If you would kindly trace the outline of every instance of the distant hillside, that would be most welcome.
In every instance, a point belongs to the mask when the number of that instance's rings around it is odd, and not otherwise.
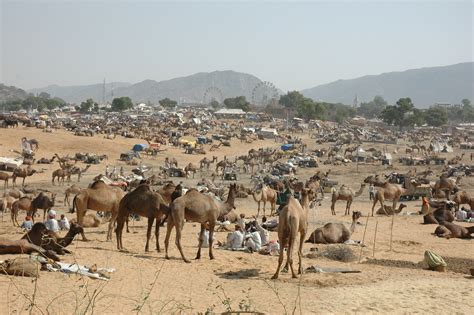
[[[221,98],[220,93],[225,98],[243,95],[250,101],[253,88],[262,81],[254,76],[248,74],[231,71],[217,71],[209,73],[199,73],[192,75],[159,82],[152,80],[146,80],[135,84],[123,83],[113,83],[114,87],[113,92],[114,97],[124,96],[128,96],[135,102],[149,102],[156,103],[160,100],[167,97],[182,102],[190,103],[197,102],[202,102],[204,96],[207,90],[211,87],[218,88],[208,91],[209,98]],[[101,102],[103,93],[103,84],[95,84],[86,86],[71,86],[67,87],[53,86],[31,90],[31,92],[37,93],[44,91],[48,93],[52,96],[57,96],[69,102],[73,102],[78,103],[88,98],[92,98],[97,101]],[[112,100],[111,84],[108,84],[106,88],[106,101]]]
[[[76,103],[80,103],[86,99],[91,98],[98,102],[101,102],[103,97],[103,84],[92,84],[94,85],[74,86],[64,86],[52,85],[42,88],[38,88],[29,90],[30,93],[38,94],[41,92],[46,92],[52,96],[50,97],[59,97],[67,102]],[[106,100],[111,100],[112,88],[113,90],[131,85],[130,83],[114,82],[112,83],[106,83],[106,87],[105,91],[106,96]]]
[[[13,86],[7,86],[3,84],[0,84],[0,103],[3,102],[7,101],[22,100],[26,99],[28,97],[28,93],[25,91],[19,88],[17,88]]]
[[[300,91],[306,96],[317,100],[321,100],[329,102],[340,102],[346,104],[352,104],[356,94],[360,102],[372,100],[374,96],[381,95],[390,104],[394,104],[400,97],[410,97],[416,106],[422,108],[427,107],[436,103],[460,103],[461,99],[468,98],[474,101],[473,93],[474,87],[474,62],[467,62],[448,66],[414,69],[401,72],[393,72],[376,75],[371,75],[349,80],[340,80]]]

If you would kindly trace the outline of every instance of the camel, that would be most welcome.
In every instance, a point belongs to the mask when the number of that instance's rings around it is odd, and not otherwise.
[[[34,217],[38,209],[43,209],[43,220],[47,219],[46,218],[46,213],[54,206],[55,202],[56,195],[54,192],[51,197],[52,198],[50,198],[42,192],[36,197],[36,198],[32,200],[31,207],[32,217]]]
[[[168,252],[170,235],[173,227],[176,227],[176,244],[180,252],[182,259],[187,263],[191,263],[184,255],[181,245],[181,235],[185,220],[201,223],[201,230],[199,238],[199,246],[196,259],[200,259],[201,255],[201,248],[203,240],[205,228],[207,222],[209,229],[209,255],[210,259],[214,259],[213,250],[213,236],[217,218],[228,213],[235,208],[234,204],[236,191],[236,184],[231,184],[229,188],[228,199],[224,202],[220,201],[209,195],[203,194],[194,189],[189,190],[186,194],[174,200],[171,205],[169,212],[165,242],[165,258],[169,260]]]
[[[284,248],[288,245],[287,254],[287,260],[285,268],[286,271],[289,265],[293,278],[297,278],[293,266],[293,251],[295,244],[299,232],[299,239],[298,257],[299,263],[298,274],[302,274],[303,270],[302,263],[302,249],[308,226],[308,220],[310,196],[309,196],[311,192],[307,189],[303,189],[301,193],[301,204],[292,196],[289,197],[288,203],[282,210],[279,215],[278,236],[281,249],[279,255],[279,259],[277,269],[271,279],[277,279],[279,275],[281,266],[283,262]]]
[[[87,228],[98,227],[100,226],[102,222],[101,221],[95,214],[86,214],[83,219],[82,226],[83,228]],[[77,218],[73,218],[69,221],[71,223],[69,224],[77,223]]]
[[[430,202],[426,197],[422,197],[422,203],[421,212],[423,215],[423,224],[439,224],[442,222],[454,222],[454,216],[450,209],[452,205],[448,203],[444,202],[442,203]]]
[[[355,198],[361,195],[366,185],[365,184],[361,184],[360,190],[355,193],[354,193],[352,189],[344,185],[343,184],[340,188],[333,192],[332,196],[332,200],[331,207],[332,215],[336,215],[335,209],[335,205],[338,199],[339,200],[343,200],[347,201],[346,206],[345,215],[349,215],[350,213],[350,208],[354,198]]]
[[[460,191],[456,192],[453,198],[453,200],[456,204],[456,210],[459,210],[459,207],[463,204],[468,204],[470,208],[470,209],[474,209],[474,198],[473,198],[465,191]]]
[[[368,176],[364,181],[364,183],[371,183],[378,188],[375,194],[372,209],[372,217],[374,214],[374,209],[377,202],[380,202],[381,208],[385,209],[384,204],[384,199],[393,200],[392,209],[396,209],[397,203],[399,201],[400,197],[406,190],[399,185],[386,182],[381,182],[373,178],[373,176]]]
[[[90,188],[84,189],[78,194],[75,197],[73,201],[73,213],[76,207],[77,209],[77,222],[82,226],[83,219],[88,209],[96,211],[109,212],[111,213],[111,218],[109,222],[107,237],[107,241],[111,241],[112,237],[112,230],[118,214],[120,200],[121,200],[125,194],[123,190],[117,187],[107,185],[102,181],[97,181],[92,184]],[[83,241],[88,241],[83,231],[82,234]]]
[[[52,177],[52,184],[55,185],[55,178],[57,178],[58,185],[59,184],[61,183],[64,184],[65,177],[66,178],[70,181],[71,175],[71,169],[69,168],[61,168],[54,171],[53,170]]]
[[[271,203],[270,204],[271,210],[270,216],[274,215],[276,205],[277,195],[276,191],[262,183],[262,187],[259,192],[255,191],[252,194],[252,195],[254,199],[257,203],[258,204],[257,217],[259,216],[260,208],[260,203],[263,202],[263,214],[265,217],[265,207],[267,202]]]
[[[33,152],[37,151],[39,148],[39,144],[38,140],[34,139],[30,139],[26,141],[29,142],[30,145]]]
[[[91,166],[92,165],[88,165],[83,169],[78,168],[80,167],[75,166],[73,167],[69,170],[68,181],[70,181],[70,176],[73,175],[78,175],[78,179],[77,182],[81,182],[80,181],[82,174],[86,172]]]
[[[12,178],[13,186],[14,188],[16,185],[16,178],[18,177],[23,178],[22,185],[23,186],[24,186],[26,177],[32,176],[33,174],[37,172],[37,171],[31,168],[31,166],[28,166],[26,169],[22,168],[16,168],[13,172]]]
[[[343,243],[350,239],[351,235],[354,233],[356,224],[358,220],[362,215],[360,211],[355,211],[352,215],[352,223],[349,229],[342,223],[328,223],[322,227],[315,230],[310,236],[306,242],[309,243],[330,244]]]
[[[193,163],[189,163],[184,169],[186,176],[187,178],[189,175],[189,173],[192,173],[194,180],[195,174],[199,168],[195,165]]]
[[[31,210],[31,204],[32,200],[28,197],[24,197],[20,198],[17,200],[12,204],[11,213],[11,219],[13,226],[20,226],[20,225],[17,220],[17,218],[19,210],[23,210],[30,214]]]
[[[435,183],[433,187],[434,195],[437,195],[441,191],[445,192],[447,201],[448,200],[450,200],[450,195],[452,191],[457,192],[458,188],[458,185],[461,179],[461,176],[458,176],[455,180],[444,175],[442,175]]]
[[[165,201],[167,205],[170,205],[173,200],[172,197],[172,195],[175,190],[177,186],[174,183],[170,182],[169,182],[159,189],[158,192],[162,197]]]
[[[450,238],[454,238],[469,239],[473,237],[470,235],[474,233],[474,226],[469,227],[465,227],[449,222],[440,222],[440,224],[435,230],[434,234],[439,237],[443,237],[448,239]]]
[[[44,157],[38,160],[37,163],[38,164],[52,164],[53,162],[56,158],[56,156],[54,156],[50,159],[44,158]]]
[[[74,195],[74,196],[80,193],[82,189],[82,188],[78,186],[75,183],[68,188],[66,189],[65,194],[64,202],[63,203],[68,205],[69,208],[70,206],[70,198],[69,200],[70,195]]]
[[[4,172],[0,172],[0,181],[4,181],[4,189],[5,191],[8,187],[8,183],[10,176],[8,173]]]
[[[381,214],[379,215],[386,214],[391,215],[400,213],[401,212],[403,208],[407,207],[408,206],[400,202],[398,209],[394,209],[396,210],[394,212],[392,207],[388,205],[384,205],[384,209],[380,208],[376,211],[376,214]]]
[[[217,161],[217,157],[215,156],[214,155],[212,160],[211,160],[206,157],[200,160],[200,169],[202,170],[204,166],[205,166],[208,171],[209,169],[211,164]]]
[[[46,250],[52,251],[60,255],[67,253],[69,254],[72,253],[64,248],[71,244],[77,234],[83,233],[83,228],[79,225],[74,223],[70,225],[70,228],[65,237],[59,237],[56,233],[49,231],[44,231],[43,227],[46,228],[43,222],[39,222],[34,224],[32,230],[25,234],[22,238],[27,241]],[[37,233],[36,229],[42,230],[44,233]]]
[[[151,235],[151,230],[155,219],[157,220],[155,229],[156,245],[157,252],[160,252],[159,239],[159,227],[164,213],[167,212],[168,207],[160,194],[152,191],[149,185],[145,184],[141,184],[136,189],[124,196],[120,202],[118,211],[116,232],[117,244],[117,250],[123,250],[122,237],[122,232],[124,223],[128,218],[131,213],[137,214],[143,217],[148,217],[147,239],[144,251],[149,252],[149,242]]]
[[[56,261],[60,261],[60,260],[56,253],[45,249],[29,242],[28,239],[33,238],[37,239],[41,239],[47,232],[46,226],[42,223],[38,223],[33,226],[32,230],[19,240],[11,240],[1,237],[0,238],[0,254],[29,254],[34,252],[38,252],[40,254]],[[26,235],[30,236],[32,237],[25,238]]]

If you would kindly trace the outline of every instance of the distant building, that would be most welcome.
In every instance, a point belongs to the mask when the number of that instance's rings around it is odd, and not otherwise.
[[[242,109],[230,109],[224,108],[215,112],[214,114],[217,118],[232,119],[238,119],[243,118],[247,115],[246,114]]]

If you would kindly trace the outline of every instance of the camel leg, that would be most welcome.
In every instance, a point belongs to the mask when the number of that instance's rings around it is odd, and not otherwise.
[[[167,225],[167,229],[165,239],[165,258],[168,259],[169,259],[168,253],[169,241],[172,229],[173,229],[174,224],[172,215],[171,214],[168,216]]]
[[[294,271],[293,262],[293,249],[295,242],[295,237],[292,235],[290,235],[290,236],[287,253],[287,263],[289,266],[291,270],[292,276],[292,278],[297,278],[297,276]]]
[[[154,217],[153,216],[149,216],[151,217],[148,217],[147,235],[147,238],[145,248],[145,252],[149,252],[149,241],[151,237],[151,232],[154,221]]]
[[[25,185],[25,183],[26,177],[23,177],[22,186],[23,188]],[[449,197],[448,196],[448,198],[449,198]]]
[[[332,202],[331,207],[331,209],[332,215],[336,215],[335,208],[335,202]]]
[[[298,252],[299,266],[298,270],[298,274],[303,274],[302,259],[302,251],[303,245],[305,241],[305,237],[306,233],[301,232],[300,234],[300,238]]]
[[[213,250],[213,240],[214,236],[215,223],[213,223],[217,220],[213,220],[213,221],[209,223],[209,231],[210,229],[209,236],[209,256],[212,261],[214,259]]]
[[[373,201],[372,212],[372,216],[374,216],[374,209],[379,200],[378,199],[376,196]],[[381,200],[382,206],[383,208],[383,203]]]
[[[195,259],[197,260],[201,258],[201,249],[204,238],[205,225],[203,224],[201,224],[201,228],[198,241],[199,241],[198,247],[198,251]]]
[[[266,202],[264,199],[263,204],[263,216],[265,216],[265,212]]]
[[[257,217],[258,218],[259,217],[260,207],[260,201],[258,201],[257,204],[258,204]]]
[[[284,253],[284,249],[287,241],[286,238],[282,238],[281,241],[280,248],[279,257],[277,269],[274,275],[273,275],[271,279],[278,279],[278,277],[280,272],[281,266],[283,262],[284,256],[283,258]]]
[[[353,200],[348,200],[346,204],[346,210],[345,215],[349,215],[350,213],[350,209],[352,201]]]
[[[113,228],[115,224],[118,214],[118,210],[117,212],[113,212],[109,223],[107,237],[106,241],[112,241],[112,234]]]
[[[124,224],[124,220],[123,216],[118,216],[117,221],[117,225],[115,229],[117,244],[117,248],[118,250],[122,250],[123,249],[122,238],[122,233]]]
[[[177,220],[176,224],[175,222],[176,228],[176,238],[175,242],[177,247],[180,252],[182,258],[186,263],[190,263],[190,262],[184,255],[181,244],[181,237],[182,229],[184,225],[183,222],[185,220]]]
[[[156,221],[155,232],[156,244],[156,248],[157,252],[161,252],[161,251],[159,243],[159,233],[160,221],[157,217]]]

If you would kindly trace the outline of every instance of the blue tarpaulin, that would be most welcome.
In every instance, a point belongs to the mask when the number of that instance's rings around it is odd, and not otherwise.
[[[133,151],[138,152],[145,150],[148,146],[147,144],[135,144],[133,147]]]
[[[285,144],[281,146],[281,150],[285,151],[290,150],[291,150],[295,147],[294,146],[293,144]]]

